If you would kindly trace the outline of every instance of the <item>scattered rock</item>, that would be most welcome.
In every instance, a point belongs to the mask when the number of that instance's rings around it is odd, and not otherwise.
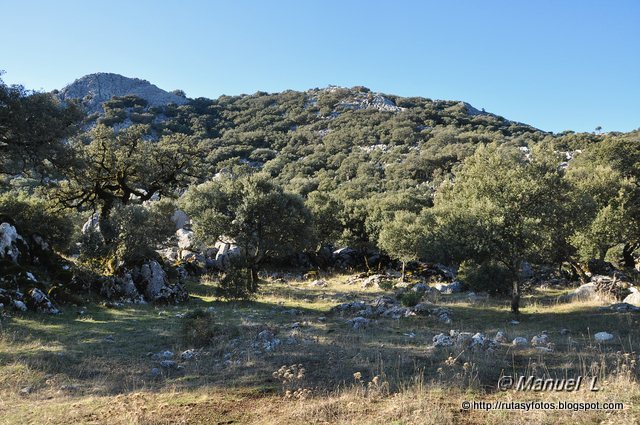
[[[159,363],[161,367],[168,369],[172,369],[177,367],[177,362],[172,360],[163,360]]]
[[[531,339],[531,345],[534,346],[546,346],[549,342],[548,334],[544,333],[543,334],[535,336]]]
[[[515,320],[511,320],[510,323],[512,325],[519,325],[520,323],[519,321]]]
[[[328,284],[325,280],[321,279],[319,280],[315,280],[309,284],[309,286],[314,287],[327,287],[328,285]]]
[[[371,322],[371,320],[363,317],[356,317],[352,319],[347,322],[352,326],[353,329],[358,330],[367,328]]]
[[[159,368],[155,367],[153,368],[152,368],[150,373],[153,378],[159,377],[161,374],[161,372]]]
[[[155,354],[153,356],[154,359],[171,359],[174,357],[174,353],[168,350],[164,350],[166,351],[162,351]]]
[[[494,336],[494,341],[497,343],[507,343],[508,341],[507,335],[503,332],[499,331],[496,334],[495,338]]]
[[[538,351],[548,353],[554,351],[551,348],[542,346],[537,346],[534,348]]]
[[[29,293],[30,300],[29,301],[35,308],[38,311],[50,314],[59,314],[62,312],[54,306],[50,300],[40,289],[34,288]]]
[[[189,349],[184,351],[180,354],[180,359],[186,361],[191,360],[197,357],[197,351],[193,349]]]
[[[31,394],[33,391],[33,387],[29,386],[25,387],[24,387],[20,390],[20,394],[23,396],[25,396]]]
[[[277,347],[281,345],[281,340],[275,337],[275,334],[269,330],[265,329],[258,334],[257,337],[258,342],[259,342],[264,350],[268,352],[274,351]]]
[[[412,288],[413,291],[418,292],[424,293],[430,290],[432,288],[430,287],[424,283],[419,283],[415,285]]]
[[[468,346],[473,343],[473,334],[469,332],[459,332],[452,330],[449,333],[452,338],[455,338],[455,344],[462,346]]]
[[[558,298],[560,301],[565,302],[575,301],[582,300],[589,300],[597,297],[596,285],[592,282],[582,285],[569,293]]]
[[[513,345],[516,346],[526,346],[528,345],[528,341],[526,338],[522,337],[516,337],[512,342]]]
[[[455,281],[449,284],[445,284],[439,283],[434,286],[435,289],[444,294],[450,294],[462,292],[463,285],[459,281]]]
[[[599,332],[594,335],[594,338],[596,341],[601,343],[606,342],[613,340],[614,336],[614,335],[611,334],[606,332]]]
[[[562,328],[560,331],[560,333],[562,336],[566,336],[570,334],[571,332],[570,330],[566,328]]]
[[[451,337],[442,333],[439,334],[433,337],[432,342],[433,340],[433,346],[436,347],[442,347],[451,346],[453,345],[453,341]]]
[[[25,303],[23,301],[17,300],[14,299],[12,302],[15,308],[23,312],[25,312],[27,311],[27,307]]]
[[[471,347],[476,346],[482,346],[485,342],[485,338],[484,334],[480,333],[477,333],[472,336],[472,338]]]
[[[377,288],[381,288],[382,282],[387,281],[389,280],[387,276],[378,274],[367,277],[363,280],[361,286],[363,289],[373,287]]]
[[[613,304],[607,307],[602,307],[599,309],[604,310],[611,310],[620,313],[632,312],[636,312],[640,311],[640,307],[624,302],[620,303]]]

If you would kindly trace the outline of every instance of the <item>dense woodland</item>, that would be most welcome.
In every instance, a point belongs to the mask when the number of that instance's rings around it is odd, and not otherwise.
[[[85,115],[81,104],[59,102],[55,93],[38,93],[0,82],[0,220],[14,225],[21,235],[42,235],[63,262],[74,259],[71,269],[107,276],[123,274],[131,267],[154,257],[175,231],[170,217],[178,207],[190,215],[196,236],[209,247],[221,238],[233,239],[243,252],[224,275],[239,295],[248,296],[257,289],[258,270],[268,264],[324,267],[318,258],[323,249],[348,247],[368,253],[380,252],[402,269],[416,261],[444,263],[457,269],[464,282],[475,289],[519,296],[521,267],[526,262],[578,280],[590,261],[611,262],[618,268],[635,269],[640,241],[640,132],[549,133],[473,108],[466,103],[375,94],[363,87],[322,89],[192,99],[187,104],[149,107],[146,101],[129,95],[105,102],[103,114]],[[48,269],[41,285],[72,295],[84,280],[55,272],[41,261],[37,266]],[[33,284],[21,276],[6,252],[0,266],[4,286],[11,289]],[[88,231],[81,228],[95,212],[98,225]],[[293,262],[304,253],[308,263]]]

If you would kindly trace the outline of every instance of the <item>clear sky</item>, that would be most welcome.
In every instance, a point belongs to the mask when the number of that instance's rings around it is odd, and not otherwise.
[[[73,1],[0,0],[0,68],[7,72],[2,78],[8,83],[20,83],[31,89],[53,90],[91,72],[113,72],[145,79],[166,90],[183,89],[189,97],[211,97],[263,91],[301,90],[333,84],[343,86],[365,85],[375,91],[393,94],[467,101],[476,107],[550,131],[591,131],[599,125],[606,131],[625,131],[640,128],[640,0],[547,0],[335,1],[331,0],[259,1],[151,1],[147,0]]]

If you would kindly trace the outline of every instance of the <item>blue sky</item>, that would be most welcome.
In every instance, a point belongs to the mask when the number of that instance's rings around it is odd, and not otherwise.
[[[303,90],[331,84],[345,86],[363,85],[377,91],[399,95],[464,100],[479,108],[550,131],[591,131],[598,125],[606,131],[628,131],[640,127],[640,1],[497,0],[439,1],[308,1],[146,1],[51,1],[1,0],[0,5],[0,69],[5,69],[4,82],[24,84],[27,88],[49,90],[61,87],[90,72],[113,72],[145,79],[166,90],[183,89],[189,97],[231,95],[261,91]]]

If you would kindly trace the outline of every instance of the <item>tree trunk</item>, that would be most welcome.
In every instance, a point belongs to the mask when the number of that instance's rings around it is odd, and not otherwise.
[[[252,266],[250,269],[251,289],[251,292],[255,293],[257,291],[258,281],[259,281],[258,274],[257,270],[255,266]]]
[[[402,261],[402,267],[401,278],[401,282],[405,282],[405,261]]]
[[[623,262],[624,268],[628,268],[632,269],[635,268],[635,259],[632,253],[638,248],[638,244],[634,244],[626,243],[623,248],[622,254],[623,258]]]
[[[513,282],[511,308],[512,313],[517,314],[515,315],[519,314],[520,302],[520,293],[519,280],[517,279],[516,278]]]

